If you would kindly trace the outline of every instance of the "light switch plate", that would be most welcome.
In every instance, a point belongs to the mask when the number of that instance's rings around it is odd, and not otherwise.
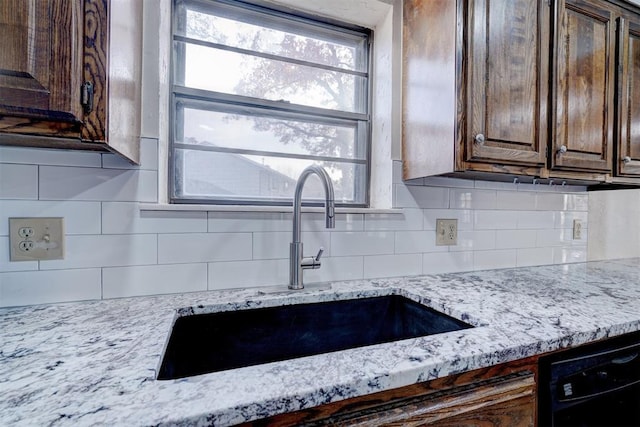
[[[436,246],[442,246],[457,245],[457,219],[436,219]]]
[[[64,223],[63,218],[53,218],[33,217],[31,218],[9,218],[10,252],[10,261],[24,261],[45,260],[64,259]]]

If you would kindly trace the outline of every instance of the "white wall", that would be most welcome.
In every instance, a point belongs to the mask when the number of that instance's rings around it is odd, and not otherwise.
[[[589,260],[602,260],[633,257],[640,257],[640,190],[615,190],[611,191],[590,192],[589,202],[590,224],[589,234],[588,255]]]

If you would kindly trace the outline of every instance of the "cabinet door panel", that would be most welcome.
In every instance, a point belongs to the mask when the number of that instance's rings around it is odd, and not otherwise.
[[[640,19],[635,21],[620,19],[619,24],[620,56],[620,89],[621,97],[619,119],[619,132],[618,136],[619,154],[617,161],[619,166],[619,174],[624,175],[640,175]]]
[[[553,157],[553,168],[610,172],[612,163],[614,72],[615,52],[614,48],[615,38],[612,12],[589,1],[567,0],[564,5],[560,2],[557,49],[555,151]]]
[[[44,120],[69,121],[81,121],[80,89],[82,70],[82,21],[81,17],[82,5],[80,1],[53,0],[25,1],[21,0],[0,0],[0,38],[4,49],[0,57],[0,115],[27,117]]]
[[[468,57],[470,82],[469,94],[470,126],[467,137],[467,161],[486,160],[517,164],[543,164],[547,137],[548,57],[545,53],[549,42],[549,9],[545,1],[515,0],[476,0],[469,3],[470,40]]]

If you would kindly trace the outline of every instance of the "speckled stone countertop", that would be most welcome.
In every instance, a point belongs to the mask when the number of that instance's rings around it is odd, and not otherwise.
[[[257,289],[212,292],[0,309],[0,425],[118,425],[228,425],[402,386],[639,330],[640,326],[640,258],[613,261],[413,277],[333,283],[323,288],[292,292],[267,292]],[[401,294],[477,326],[471,329],[203,375],[177,380],[159,381],[154,379],[175,315],[183,314],[382,295]]]

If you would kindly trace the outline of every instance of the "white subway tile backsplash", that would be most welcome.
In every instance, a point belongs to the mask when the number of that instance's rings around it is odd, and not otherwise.
[[[479,230],[515,229],[517,226],[517,212],[506,210],[507,211],[495,210],[478,210],[474,212],[474,229]]]
[[[579,220],[582,222],[582,226],[585,232],[588,226],[588,212],[570,211],[562,211],[556,213],[555,217],[554,228],[573,228],[573,220]]]
[[[417,275],[422,274],[422,254],[405,254],[401,255],[390,255],[364,256],[364,278],[391,277]]]
[[[383,232],[335,232],[331,233],[331,240],[332,256],[345,256],[368,255],[393,254],[394,250],[394,244],[395,236],[393,232]]]
[[[65,243],[65,252],[64,259],[60,260],[40,261],[40,270],[53,270],[95,267],[123,266],[157,264],[157,236],[153,234],[132,234],[130,235],[84,235],[66,236]]]
[[[569,194],[561,194],[555,193],[549,192],[551,193],[536,193],[536,210],[551,211],[557,211],[567,209],[567,202],[569,198]]]
[[[553,228],[556,221],[556,216],[554,212],[544,211],[523,211],[517,213],[517,229],[548,229]]]
[[[516,266],[516,251],[510,250],[498,250],[484,251],[474,251],[473,256],[474,270],[496,269],[503,268],[510,268]]]
[[[457,209],[496,209],[497,205],[497,191],[493,190],[460,189],[459,189],[455,188],[450,190],[450,208]]]
[[[25,261],[15,262],[10,261],[10,254],[9,237],[5,236],[0,236],[0,272],[19,271],[29,271],[38,269],[38,261]],[[0,303],[0,307],[2,306]]]
[[[125,201],[156,202],[158,189],[158,175],[156,171],[136,170],[104,169],[41,166],[39,176],[39,199],[44,200],[80,200],[103,201]]]
[[[341,213],[335,215],[335,228],[330,231],[364,231],[364,214],[347,214]],[[313,213],[303,213],[302,215],[301,228],[303,232],[308,231],[319,232],[326,231],[325,213]],[[286,230],[292,230],[291,216],[289,215]]]
[[[0,273],[0,306],[16,306],[99,299],[101,298],[101,271],[98,267],[94,269],[81,269]]]
[[[427,230],[423,231],[400,231],[395,233],[395,254],[413,253],[436,252],[441,252],[449,250],[447,246],[436,246],[435,242],[436,238],[435,230]]]
[[[8,235],[8,223],[7,218],[12,217],[63,217],[65,226],[65,234],[69,235],[80,234],[100,234],[101,230],[101,223],[100,202],[94,202],[42,201],[31,201],[5,200],[0,202],[0,235]]]
[[[101,155],[99,152],[50,149],[5,146],[0,148],[0,161],[6,163],[16,163],[34,165],[72,166],[100,168],[101,163]]]
[[[364,214],[364,231],[370,231],[399,230],[423,230],[423,212],[421,209],[409,208],[404,208],[401,213],[385,214]]]
[[[289,279],[289,245],[292,239],[292,214],[272,212],[160,211],[140,210],[139,203],[158,201],[159,147],[157,138],[141,138],[141,166],[132,165],[113,154],[0,147],[0,306],[118,297],[241,287],[286,286]],[[336,229],[326,230],[324,216],[321,212],[303,212],[301,225],[305,256],[315,255],[321,245],[325,249],[321,269],[304,271],[305,283],[462,271],[585,261],[587,252],[589,194],[581,187],[490,182],[437,177],[402,182],[402,162],[395,160],[392,166],[393,207],[402,208],[399,213],[336,214]],[[66,257],[62,260],[17,263],[8,261],[8,216],[59,216],[65,218]],[[436,219],[458,219],[458,244],[452,247],[435,245]],[[573,219],[583,221],[583,240],[572,240]]]
[[[552,249],[555,264],[560,264],[581,262],[585,262],[587,259],[587,246],[576,246],[574,247],[558,247]]]
[[[536,230],[496,230],[496,249],[506,249],[529,248],[536,248],[536,238],[537,234]]]
[[[449,189],[445,187],[406,186],[397,183],[394,187],[394,208],[449,208]]]
[[[103,298],[114,298],[147,295],[198,291],[207,290],[207,263],[195,264],[158,265],[103,268],[102,281]]]
[[[282,285],[288,284],[289,266],[288,259],[272,259],[270,260],[258,260],[227,262],[219,262],[209,263],[208,272],[208,289],[223,289]]]
[[[292,232],[267,232],[265,233],[257,232],[253,234],[253,259],[280,259],[289,257],[290,245],[293,239]],[[315,256],[320,248],[324,249],[323,256],[332,256],[330,232],[304,232],[300,234],[304,250],[304,256]]]
[[[22,199],[20,200],[38,199],[38,166],[34,165],[11,164],[5,163],[0,163],[0,199]]]
[[[571,210],[587,212],[589,204],[588,201],[588,193],[579,193],[577,194],[568,194],[566,201],[566,209]]]
[[[322,260],[322,268],[313,270],[305,270],[303,274],[305,283],[312,283],[336,281],[347,280],[355,280],[363,278],[363,257],[359,256],[351,257],[330,257]]]
[[[536,245],[539,247],[572,246],[573,236],[573,229],[562,229],[553,229],[537,230]]]
[[[536,209],[536,193],[511,191],[497,191],[497,209],[504,210],[532,210]]]
[[[458,236],[457,245],[454,246],[450,246],[450,251],[475,251],[493,249],[495,248],[496,238],[495,230],[475,230],[471,231],[458,231]]]
[[[434,274],[456,272],[470,271],[473,270],[473,252],[449,252],[427,253],[423,254],[423,274]]]
[[[187,233],[192,232],[207,233],[207,213],[194,211],[177,211],[173,212],[163,211],[141,211],[138,204],[134,202],[102,202],[102,234],[138,234],[161,233]]]
[[[134,165],[119,155],[108,153],[102,155],[102,168],[128,169],[140,169],[157,171],[159,162],[158,155],[158,140],[153,138],[140,138],[140,165]]]
[[[252,256],[252,233],[209,233],[203,234],[191,233],[183,234],[158,234],[158,264],[164,264],[244,260],[250,260]]]
[[[292,229],[292,214],[288,213],[256,212],[230,212],[223,211],[219,212],[208,212],[208,230],[211,232],[224,232],[228,231],[239,232],[283,232]]]
[[[521,267],[553,264],[553,250],[549,248],[525,248],[521,249],[517,249],[517,259],[516,266]]]

